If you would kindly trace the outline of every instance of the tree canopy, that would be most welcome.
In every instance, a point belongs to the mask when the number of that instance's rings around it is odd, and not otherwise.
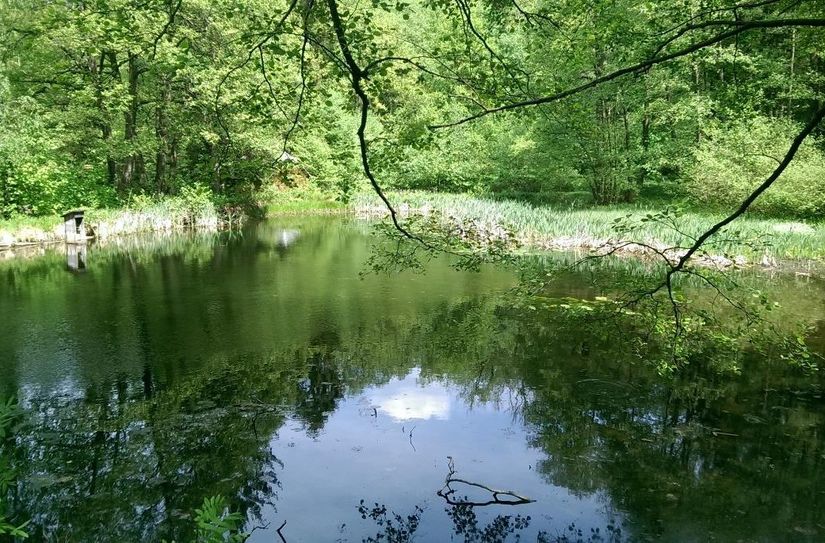
[[[135,194],[176,192],[188,184],[203,184],[230,199],[272,184],[308,183],[345,200],[361,184],[364,172],[374,188],[395,187],[551,197],[566,193],[587,192],[596,204],[647,198],[686,198],[734,209],[770,175],[804,124],[816,138],[822,112],[824,7],[816,1],[765,0],[753,2],[718,0],[649,2],[637,0],[494,1],[239,2],[98,0],[57,4],[35,1],[6,2],[0,21],[3,38],[0,84],[2,213],[46,213],[71,205],[111,205]],[[804,145],[776,189],[753,204],[758,212],[806,218],[825,212],[825,189],[817,178],[825,166],[821,144]]]

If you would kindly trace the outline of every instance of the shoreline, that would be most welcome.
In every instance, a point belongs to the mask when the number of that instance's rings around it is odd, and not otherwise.
[[[664,256],[674,262],[684,253],[684,240],[666,239],[668,233],[657,227],[643,228],[638,231],[639,237],[624,239],[611,230],[617,217],[650,213],[652,208],[591,208],[577,210],[535,206],[515,201],[499,201],[466,195],[396,191],[388,194],[400,216],[427,215],[436,211],[456,220],[478,219],[492,226],[506,225],[524,250],[532,255],[550,252],[574,252],[596,255],[610,254],[619,257],[651,261]],[[781,243],[767,244],[759,248],[732,245],[737,251],[730,252],[714,248],[694,259],[695,265],[720,269],[757,269],[767,271],[790,271],[800,275],[820,275],[819,270],[825,262],[825,226],[768,219],[744,219],[743,229],[764,237],[777,236]],[[88,241],[99,241],[111,238],[150,233],[196,231],[219,231],[240,226],[252,217],[239,213],[221,216],[211,204],[194,208],[161,202],[152,208],[144,209],[91,210],[87,217]],[[65,242],[62,220],[55,218],[25,218],[15,232],[10,221],[0,223],[0,261],[15,258],[21,253],[38,253],[38,249]],[[359,193],[347,204],[320,200],[295,201],[287,199],[266,206],[265,217],[312,215],[351,215],[361,220],[375,220],[390,215],[373,193]],[[713,222],[713,217],[686,212],[685,218],[695,228]],[[42,227],[49,221],[55,221],[51,229]]]
[[[682,233],[691,229],[696,235],[717,221],[718,217],[688,212],[682,217],[688,225],[686,229],[665,228],[651,221],[630,235],[623,237],[614,230],[617,221],[632,216],[639,218],[654,212],[654,208],[623,206],[570,209],[547,206],[537,207],[520,202],[494,200],[467,195],[405,191],[388,194],[399,216],[406,217],[439,212],[451,220],[472,220],[481,222],[487,228],[504,228],[510,231],[523,250],[531,254],[550,252],[577,252],[594,256],[605,255],[649,261],[666,259],[672,264],[684,255],[693,238]],[[740,269],[754,269],[764,271],[791,271],[799,275],[821,274],[819,269],[825,265],[825,225],[815,225],[778,219],[744,218],[738,226],[745,233],[759,239],[762,243],[731,242],[699,252],[691,260],[695,265],[719,270]],[[360,195],[352,207],[357,217],[364,219],[386,218],[390,214],[373,195]]]
[[[87,234],[85,242],[98,242],[113,238],[134,236],[140,234],[182,232],[187,231],[217,231],[242,225],[249,217],[238,213],[229,213],[219,214],[213,205],[203,206],[197,209],[180,206],[179,202],[169,201],[156,206],[140,209],[126,207],[113,210],[89,210],[85,220]],[[62,218],[55,216],[50,217],[26,217],[13,221],[0,222],[0,259],[8,260],[15,257],[14,253],[21,251],[30,251],[67,242]]]

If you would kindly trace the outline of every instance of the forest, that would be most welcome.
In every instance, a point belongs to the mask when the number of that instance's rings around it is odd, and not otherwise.
[[[0,215],[6,218],[55,214],[74,207],[113,208],[176,195],[212,200],[219,208],[277,203],[285,189],[297,188],[300,197],[343,202],[368,189],[357,137],[362,132],[372,180],[381,188],[461,193],[542,204],[600,206],[642,202],[656,208],[675,201],[697,210],[731,211],[775,169],[795,137],[821,106],[825,89],[825,7],[819,1],[640,0],[533,0],[320,2],[106,0],[57,4],[6,0],[0,13]],[[820,128],[816,126],[774,187],[753,203],[751,212],[767,217],[817,221],[825,214],[825,157]]]

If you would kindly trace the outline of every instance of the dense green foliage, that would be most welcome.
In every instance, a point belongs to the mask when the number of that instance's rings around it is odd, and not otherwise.
[[[53,213],[72,206],[104,207],[122,204],[135,194],[177,193],[194,184],[209,187],[219,205],[260,200],[260,190],[298,184],[344,201],[364,181],[355,136],[362,104],[353,94],[355,79],[370,101],[366,131],[370,165],[384,186],[558,200],[568,193],[582,193],[598,205],[644,198],[673,200],[688,198],[703,206],[723,207],[738,203],[771,170],[825,91],[821,2],[780,0],[738,5],[731,0],[648,1],[565,0],[561,1],[429,0],[354,3],[173,0],[97,0],[56,4],[39,0],[8,0],[0,10],[0,216]],[[784,178],[755,209],[767,214],[816,219],[825,211],[825,154],[816,137],[805,146]],[[655,56],[675,52],[706,39],[714,42],[689,54],[649,66],[557,102],[493,115],[454,128],[431,130],[435,126],[496,107],[547,96]],[[781,20],[815,21],[735,32],[727,39],[714,39],[737,25],[728,22]],[[336,26],[332,7],[342,14]]]
[[[332,272],[341,256],[317,242],[314,255],[277,279],[291,288],[266,299],[275,272],[260,267],[259,254],[280,262],[295,232],[267,230],[249,245],[168,243],[165,254],[124,259],[112,250],[113,273],[82,298],[59,280],[40,282],[33,294],[23,279],[63,270],[8,266],[8,295],[26,298],[0,338],[14,368],[0,383],[9,394],[28,391],[22,412],[13,402],[0,406],[0,535],[49,539],[71,536],[241,541],[243,524],[274,503],[280,466],[269,440],[290,420],[317,437],[344,397],[415,370],[455,387],[473,403],[516,390],[520,415],[547,461],[535,467],[547,480],[579,494],[607,495],[651,537],[683,524],[667,503],[679,499],[689,511],[716,496],[719,511],[735,511],[756,535],[775,540],[780,525],[820,526],[821,496],[810,491],[823,457],[820,427],[821,381],[800,392],[799,369],[815,370],[807,345],[821,340],[821,324],[773,303],[769,293],[685,266],[692,253],[664,254],[660,242],[685,251],[724,213],[739,205],[782,161],[793,141],[825,102],[825,5],[819,0],[375,0],[360,2],[276,0],[0,0],[0,219],[13,225],[78,206],[100,209],[128,207],[133,220],[193,225],[273,203],[300,211],[303,198],[349,201],[367,186],[466,194],[435,197],[437,212],[406,219],[422,233],[406,260],[396,239],[385,240],[393,266],[413,268],[422,245],[431,259],[442,249],[473,250],[457,267],[480,268],[484,251],[498,262],[511,259],[514,246],[599,249],[618,232],[652,246],[667,280],[656,290],[638,286],[653,275],[585,268],[571,292],[555,293],[545,276],[564,282],[565,267],[539,262],[536,280],[518,298],[437,301],[406,284],[397,297],[346,285]],[[819,222],[825,215],[825,132],[817,127],[775,185],[750,208],[764,216]],[[27,388],[21,331],[51,319],[75,328],[77,366],[85,372],[71,398]],[[798,223],[769,224],[752,219],[703,247],[733,264],[743,252],[750,260],[823,256],[822,229]],[[646,216],[643,234],[626,210],[638,200],[702,210],[688,220],[671,210]],[[738,408],[751,417],[740,440],[720,445],[712,438]],[[38,354],[51,364],[69,349],[39,337]],[[399,518],[376,506],[371,517],[391,535]],[[322,295],[342,305],[319,320],[312,297]],[[748,473],[744,497],[725,492],[738,469]],[[273,317],[277,308],[284,318],[304,309],[310,324]],[[730,517],[711,519],[711,530],[727,534]],[[631,304],[621,294],[631,286],[648,295]],[[624,390],[607,401],[598,386],[618,384]],[[10,436],[18,420],[30,429],[20,440]],[[412,535],[419,519],[413,514],[401,533]],[[664,499],[653,494],[649,478],[668,491]],[[487,534],[466,516],[467,534]],[[214,275],[222,261],[236,280]],[[210,297],[187,302],[192,286]],[[365,257],[363,243],[340,253]],[[258,291],[249,288],[258,274],[267,278]],[[763,509],[784,512],[778,525]],[[764,397],[762,412],[746,405]],[[725,293],[735,287],[747,303]],[[768,230],[771,245],[756,245]],[[610,205],[610,210],[571,208]]]

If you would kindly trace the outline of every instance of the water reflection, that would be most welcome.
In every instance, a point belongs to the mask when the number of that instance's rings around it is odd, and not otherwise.
[[[390,522],[420,540],[521,541],[726,540],[821,540],[825,535],[825,408],[822,379],[791,370],[780,360],[752,357],[739,377],[723,377],[696,368],[677,379],[665,380],[636,357],[622,329],[590,326],[552,310],[514,307],[501,294],[514,283],[510,273],[488,269],[479,275],[454,273],[439,261],[426,276],[357,277],[368,250],[361,230],[333,220],[296,220],[276,226],[266,224],[241,236],[165,242],[146,252],[91,247],[87,274],[78,277],[36,262],[0,269],[1,391],[20,396],[27,423],[2,449],[19,473],[20,483],[8,496],[16,519],[31,519],[32,540],[131,541],[190,540],[193,512],[207,496],[222,494],[249,519],[247,528],[270,523],[252,534],[251,541],[277,541],[276,529],[287,519],[284,533],[290,541],[360,541],[387,535]],[[435,494],[444,485],[451,458],[459,478],[513,491],[536,501],[517,506],[452,507]],[[300,241],[281,253],[266,232],[301,231]],[[821,308],[808,292],[798,306]]]
[[[380,412],[388,414],[394,422],[435,419],[448,420],[450,413],[451,396],[447,388],[437,383],[431,384],[425,388],[417,382],[419,371],[416,367],[407,378],[389,383],[372,394],[367,402]]]
[[[87,248],[86,244],[66,243],[66,263],[68,271],[77,272],[82,272],[86,270]]]
[[[277,241],[277,245],[281,247],[287,247],[293,244],[299,238],[300,234],[299,230],[278,230],[276,233]]]

